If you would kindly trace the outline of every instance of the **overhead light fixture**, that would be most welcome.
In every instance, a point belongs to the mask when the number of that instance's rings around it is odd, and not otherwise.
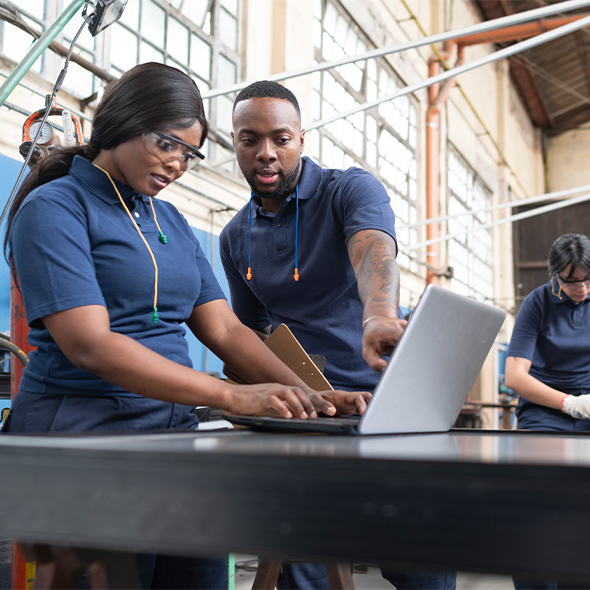
[[[129,0],[96,0],[96,7],[88,26],[91,34],[95,36],[112,24],[121,18],[123,12],[128,1]]]

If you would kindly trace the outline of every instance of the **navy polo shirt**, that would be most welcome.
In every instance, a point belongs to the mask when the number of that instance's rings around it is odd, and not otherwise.
[[[562,290],[560,299],[556,294],[559,289],[552,289],[551,281],[530,293],[522,302],[515,324],[507,354],[511,357],[521,357],[531,361],[530,375],[547,385],[561,391],[569,392],[590,389],[590,298],[577,305]]]
[[[14,258],[30,327],[29,343],[39,349],[32,353],[21,382],[21,389],[36,393],[111,393],[133,395],[87,371],[79,369],[69,362],[40,321],[42,317],[80,306],[99,305],[107,307],[112,330],[130,337],[159,354],[184,366],[192,367],[183,325],[197,305],[225,297],[195,236],[187,222],[174,206],[156,198],[152,199],[160,227],[169,240],[164,246],[158,239],[158,232],[148,198],[115,180],[116,185],[153,252],[158,266],[158,322],[154,325],[151,318],[154,293],[154,267],[149,252],[124,209],[106,174],[78,155],[74,160],[68,175],[40,186],[29,194],[15,217],[10,237],[10,249]]]
[[[273,330],[281,323],[286,323],[309,354],[323,354],[326,358],[325,375],[334,387],[349,390],[372,390],[381,376],[368,367],[361,354],[363,306],[358,295],[358,287],[346,246],[349,239],[358,231],[372,229],[383,231],[395,239],[395,218],[386,189],[375,177],[359,168],[344,170],[322,168],[305,156],[299,185],[299,221],[297,226],[299,282],[294,280],[296,219],[296,194],[289,195],[276,214],[265,211],[260,204],[252,201],[251,252],[252,279],[247,281],[249,205],[245,206],[226,226],[220,236],[221,257],[229,284],[233,309],[242,322],[254,329],[262,330],[270,324]]]

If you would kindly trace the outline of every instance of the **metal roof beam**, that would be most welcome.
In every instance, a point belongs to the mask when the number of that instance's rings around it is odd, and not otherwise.
[[[455,30],[428,36],[421,39],[379,49],[330,62],[324,62],[308,67],[281,73],[266,78],[272,81],[280,81],[298,77],[316,72],[335,68],[347,64],[392,54],[424,46],[443,42],[475,33],[495,30],[501,28],[519,24],[590,6],[590,0],[565,0],[557,4],[519,13]],[[204,99],[235,93],[248,86],[252,82],[243,82],[225,88],[208,90],[201,94]]]
[[[314,123],[306,127],[307,131],[319,128],[335,121],[372,108],[378,105],[417,91],[487,64],[492,63],[553,40],[590,25],[590,15],[553,30],[502,49],[494,53],[464,65],[454,68],[415,84],[408,86],[393,94],[362,104],[355,108],[348,111]]]

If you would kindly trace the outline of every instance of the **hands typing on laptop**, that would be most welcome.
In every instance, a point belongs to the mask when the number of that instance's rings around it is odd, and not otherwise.
[[[256,392],[252,394],[252,385],[244,386],[244,392],[241,391],[241,386],[236,384],[232,389],[233,400],[228,404],[236,415],[274,416],[286,419],[299,419],[303,420],[316,419],[319,413],[328,416],[337,416],[355,414],[363,414],[367,407],[367,403],[371,397],[370,392],[350,392],[335,390],[318,392],[308,387],[288,387],[283,385],[271,383],[260,384]]]
[[[358,413],[362,415],[357,427],[352,420],[342,420],[343,424],[336,424],[333,411],[324,413],[330,417],[325,420],[308,420],[298,421],[256,417],[228,416],[228,421],[265,430],[321,432],[336,434],[392,434],[422,432],[445,432],[452,427],[504,320],[505,312],[487,304],[431,285],[425,291],[404,334],[374,391],[372,401],[366,412],[366,403],[370,398],[369,394],[331,391],[318,394],[326,401],[343,408],[342,414]],[[470,330],[464,329],[466,323],[470,326]]]

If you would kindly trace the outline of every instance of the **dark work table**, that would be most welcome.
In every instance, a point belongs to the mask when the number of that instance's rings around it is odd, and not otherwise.
[[[410,569],[450,569],[590,580],[590,436],[474,430],[439,434],[365,436],[279,435],[230,430],[159,434],[58,436],[0,435],[0,534],[28,542],[125,551],[155,550],[181,554],[249,553],[263,556],[382,563]]]

